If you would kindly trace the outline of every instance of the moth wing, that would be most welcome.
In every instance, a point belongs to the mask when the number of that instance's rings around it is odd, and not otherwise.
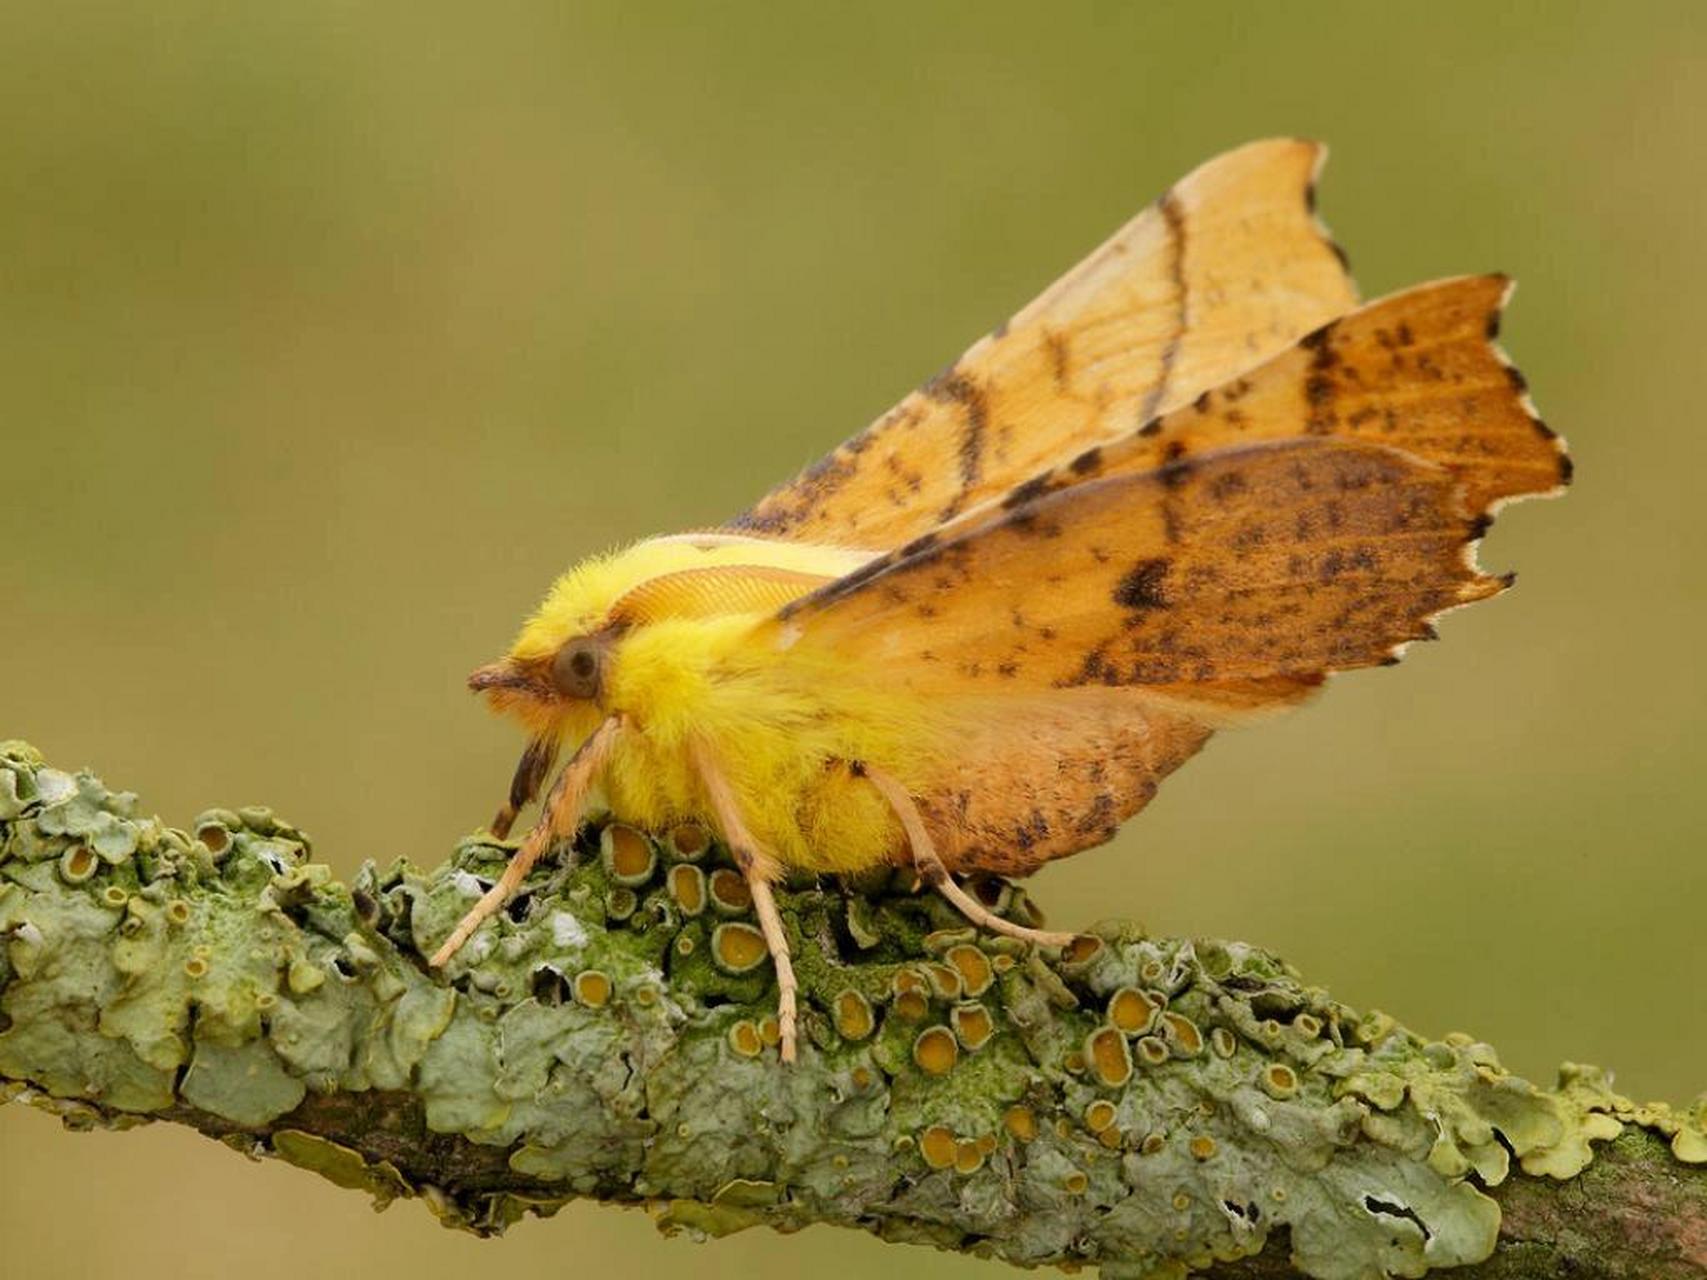
[[[883,549],[899,546],[1064,456],[1123,433],[1291,345],[1304,334],[1356,305],[1357,295],[1341,257],[1313,214],[1313,184],[1325,152],[1318,143],[1280,139],[1253,143],[1215,158],[1187,176],[1019,313],[872,425],[732,522],[739,529],[802,540]]]
[[[778,644],[831,647],[840,659],[868,663],[923,698],[956,700],[975,726],[924,792],[935,834],[950,866],[1019,872],[1106,839],[1222,722],[1303,699],[1329,672],[1393,661],[1403,644],[1432,634],[1431,618],[1447,609],[1496,594],[1504,582],[1476,570],[1470,548],[1485,526],[1450,470],[1376,444],[1323,437],[1226,447],[1152,471],[1087,480],[1005,509],[994,505],[977,527],[856,572],[786,607],[775,622]]]
[[[1330,321],[1272,360],[1198,396],[1192,404],[1151,421],[1134,434],[1052,472],[1031,477],[1030,487],[1066,485],[1091,474],[1148,470],[1219,447],[1305,435],[1342,437],[1386,445],[1444,467],[1465,485],[1465,500],[1474,510],[1493,509],[1507,501],[1558,492],[1572,475],[1563,441],[1538,416],[1522,376],[1494,342],[1512,283],[1502,275],[1451,278],[1416,286]]]
[[[1322,325],[1288,350],[1116,440],[1096,445],[1032,475],[1002,495],[953,518],[887,556],[890,562],[989,522],[990,508],[1015,509],[1045,494],[1091,480],[1156,470],[1219,448],[1300,437],[1336,437],[1388,446],[1444,468],[1465,486],[1465,501],[1472,509],[1491,512],[1510,500],[1561,493],[1573,470],[1564,442],[1536,413],[1523,378],[1494,341],[1511,284],[1503,275],[1446,279],[1404,290]],[[864,573],[882,568],[867,561]]]
[[[1084,688],[985,700],[956,742],[953,756],[932,780],[919,802],[940,855],[952,869],[1023,875],[1047,861],[1108,840],[1122,823],[1151,801],[1163,780],[1203,746],[1217,726],[1250,713],[1295,704],[1315,690],[1320,677],[1279,678],[1221,690],[1194,690],[1192,699],[1169,698],[1140,689]]]
[[[1501,277],[1471,277],[1418,286],[1323,325],[1289,350],[1106,446],[1094,447],[798,600],[780,615],[810,637],[825,638],[882,616],[896,646],[918,639],[913,666],[1001,688],[1005,680],[1060,685],[1071,646],[1117,621],[1128,641],[1149,634],[1149,618],[1166,618],[1183,654],[1225,619],[1173,608],[1180,590],[1218,582],[1252,600],[1303,573],[1333,588],[1348,555],[1356,565],[1413,547],[1425,527],[1383,507],[1402,493],[1429,522],[1430,546],[1457,528],[1460,548],[1481,535],[1491,511],[1508,500],[1559,492],[1572,470],[1561,439],[1536,416],[1522,378],[1492,342],[1509,284]],[[1324,655],[1315,665],[1241,662],[1219,675],[1200,662],[1189,677],[1196,686],[1334,668]],[[1359,496],[1376,504],[1364,517],[1393,523],[1378,539],[1346,520]],[[1441,582],[1461,570],[1478,583],[1466,550],[1431,570]],[[1261,610],[1262,626],[1305,615]],[[1113,607],[1115,588],[1139,604],[1123,612]],[[1310,475],[1335,490],[1326,494],[1300,487]],[[1286,589],[1323,599],[1305,580]],[[1149,677],[1111,683],[1164,684]]]
[[[1149,471],[1096,478],[990,510],[972,528],[872,562],[787,606],[776,617],[782,643],[821,645],[876,660],[891,677],[919,690],[1002,693],[1099,685],[1143,687],[1188,700],[1193,687],[1266,680],[1383,662],[1402,644],[1428,634],[1428,619],[1446,609],[1494,594],[1502,583],[1477,571],[1468,549],[1486,526],[1449,470],[1377,444],[1330,438],[1303,438],[1221,448]]]

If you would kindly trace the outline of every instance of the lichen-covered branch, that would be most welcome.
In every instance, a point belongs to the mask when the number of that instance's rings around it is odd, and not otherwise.
[[[580,1196],[649,1206],[663,1229],[717,1235],[761,1223],[786,1231],[820,1221],[1027,1264],[1095,1263],[1109,1276],[1381,1277],[1470,1264],[1469,1276],[1687,1276],[1707,1268],[1707,1158],[1702,1109],[1637,1108],[1592,1068],[1567,1067],[1551,1091],[1506,1074],[1488,1046],[1459,1035],[1432,1042],[1332,1000],[1271,955],[1240,943],[1151,938],[1121,923],[1099,927],[1056,955],[971,931],[934,896],[887,878],[851,892],[806,884],[781,895],[804,992],[801,1062],[778,1062],[772,973],[740,879],[695,827],[654,838],[608,823],[585,834],[579,856],[542,869],[440,976],[423,961],[504,862],[506,847],[469,840],[438,870],[365,866],[348,888],[308,859],[307,839],[263,810],[208,811],[182,832],[134,815],[134,797],[48,766],[28,746],[0,744],[0,1089],[87,1128],[174,1119],[250,1152],[278,1156],[380,1200],[419,1195],[444,1222],[487,1234]],[[1014,919],[1034,914],[1020,890],[989,881],[986,899]]]

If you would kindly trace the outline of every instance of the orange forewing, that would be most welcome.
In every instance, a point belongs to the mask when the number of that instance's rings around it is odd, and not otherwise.
[[[1005,490],[1067,452],[1119,436],[1293,344],[1299,337],[1355,305],[1356,291],[1312,211],[1313,181],[1323,153],[1318,144],[1286,139],[1254,143],[1214,159],[1188,176],[1017,315],[881,419],[732,522],[741,529],[799,540],[892,549]]]
[[[1298,676],[1382,662],[1401,644],[1428,634],[1428,619],[1445,609],[1495,593],[1501,583],[1476,571],[1465,549],[1483,527],[1448,470],[1391,449],[1355,441],[1307,438],[1223,448],[1152,471],[1094,479],[989,513],[978,527],[836,581],[780,612],[778,624],[789,642],[872,656],[893,680],[924,693],[1033,691],[1088,686],[1145,686],[1188,701],[1194,687]]]
[[[1493,342],[1511,285],[1503,275],[1450,279],[1407,289],[1324,325],[1264,367],[1203,393],[1190,407],[1149,424],[1102,459],[1129,471],[1157,466],[1207,448],[1303,434],[1357,439],[1394,447],[1447,468],[1463,485],[1465,502],[1478,513],[1511,499],[1550,493],[1570,479],[1570,461],[1559,438],[1537,417],[1522,377]]]

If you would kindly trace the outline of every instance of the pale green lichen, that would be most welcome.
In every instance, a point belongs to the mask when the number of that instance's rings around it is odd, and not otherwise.
[[[690,829],[655,848],[618,850],[589,831],[575,865],[548,861],[440,975],[422,962],[503,866],[509,847],[470,840],[438,871],[366,866],[347,889],[308,858],[307,839],[263,810],[209,811],[186,834],[134,814],[134,800],[11,743],[0,747],[0,1061],[8,1094],[54,1108],[81,1126],[171,1115],[388,1200],[418,1194],[446,1222],[490,1232],[579,1196],[652,1203],[663,1227],[716,1235],[760,1223],[786,1228],[827,1221],[1030,1264],[1097,1262],[1110,1277],[1170,1275],[1255,1253],[1285,1228],[1296,1267],[1323,1280],[1405,1275],[1486,1258],[1494,1247],[1501,1211],[1489,1193],[1514,1173],[1568,1179],[1629,1124],[1664,1134],[1680,1161],[1707,1161],[1703,1108],[1636,1107],[1592,1069],[1568,1067],[1552,1091],[1510,1076],[1486,1045],[1458,1035],[1432,1042],[1334,1001],[1269,954],[1242,944],[1150,938],[1131,925],[1105,924],[1055,958],[970,929],[939,899],[884,880],[853,896],[810,885],[779,894],[802,984],[800,1064],[778,1061],[772,966],[744,962],[752,917],[726,875],[705,882],[713,912],[665,876],[709,852]],[[432,1158],[394,1155],[394,1127],[419,1123]],[[1034,918],[1023,893],[1003,886],[997,904],[1013,918]]]
[[[411,1188],[393,1164],[384,1160],[368,1162],[360,1152],[313,1134],[287,1128],[275,1130],[270,1139],[272,1153],[292,1164],[315,1172],[342,1187],[365,1191],[373,1197],[376,1208],[383,1208],[393,1200],[411,1194]]]

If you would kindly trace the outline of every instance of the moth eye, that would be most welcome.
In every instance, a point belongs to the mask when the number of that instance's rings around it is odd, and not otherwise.
[[[584,641],[577,641],[565,646],[553,661],[553,681],[559,691],[566,696],[578,698],[592,698],[598,694],[601,661],[599,650],[593,645]]]

